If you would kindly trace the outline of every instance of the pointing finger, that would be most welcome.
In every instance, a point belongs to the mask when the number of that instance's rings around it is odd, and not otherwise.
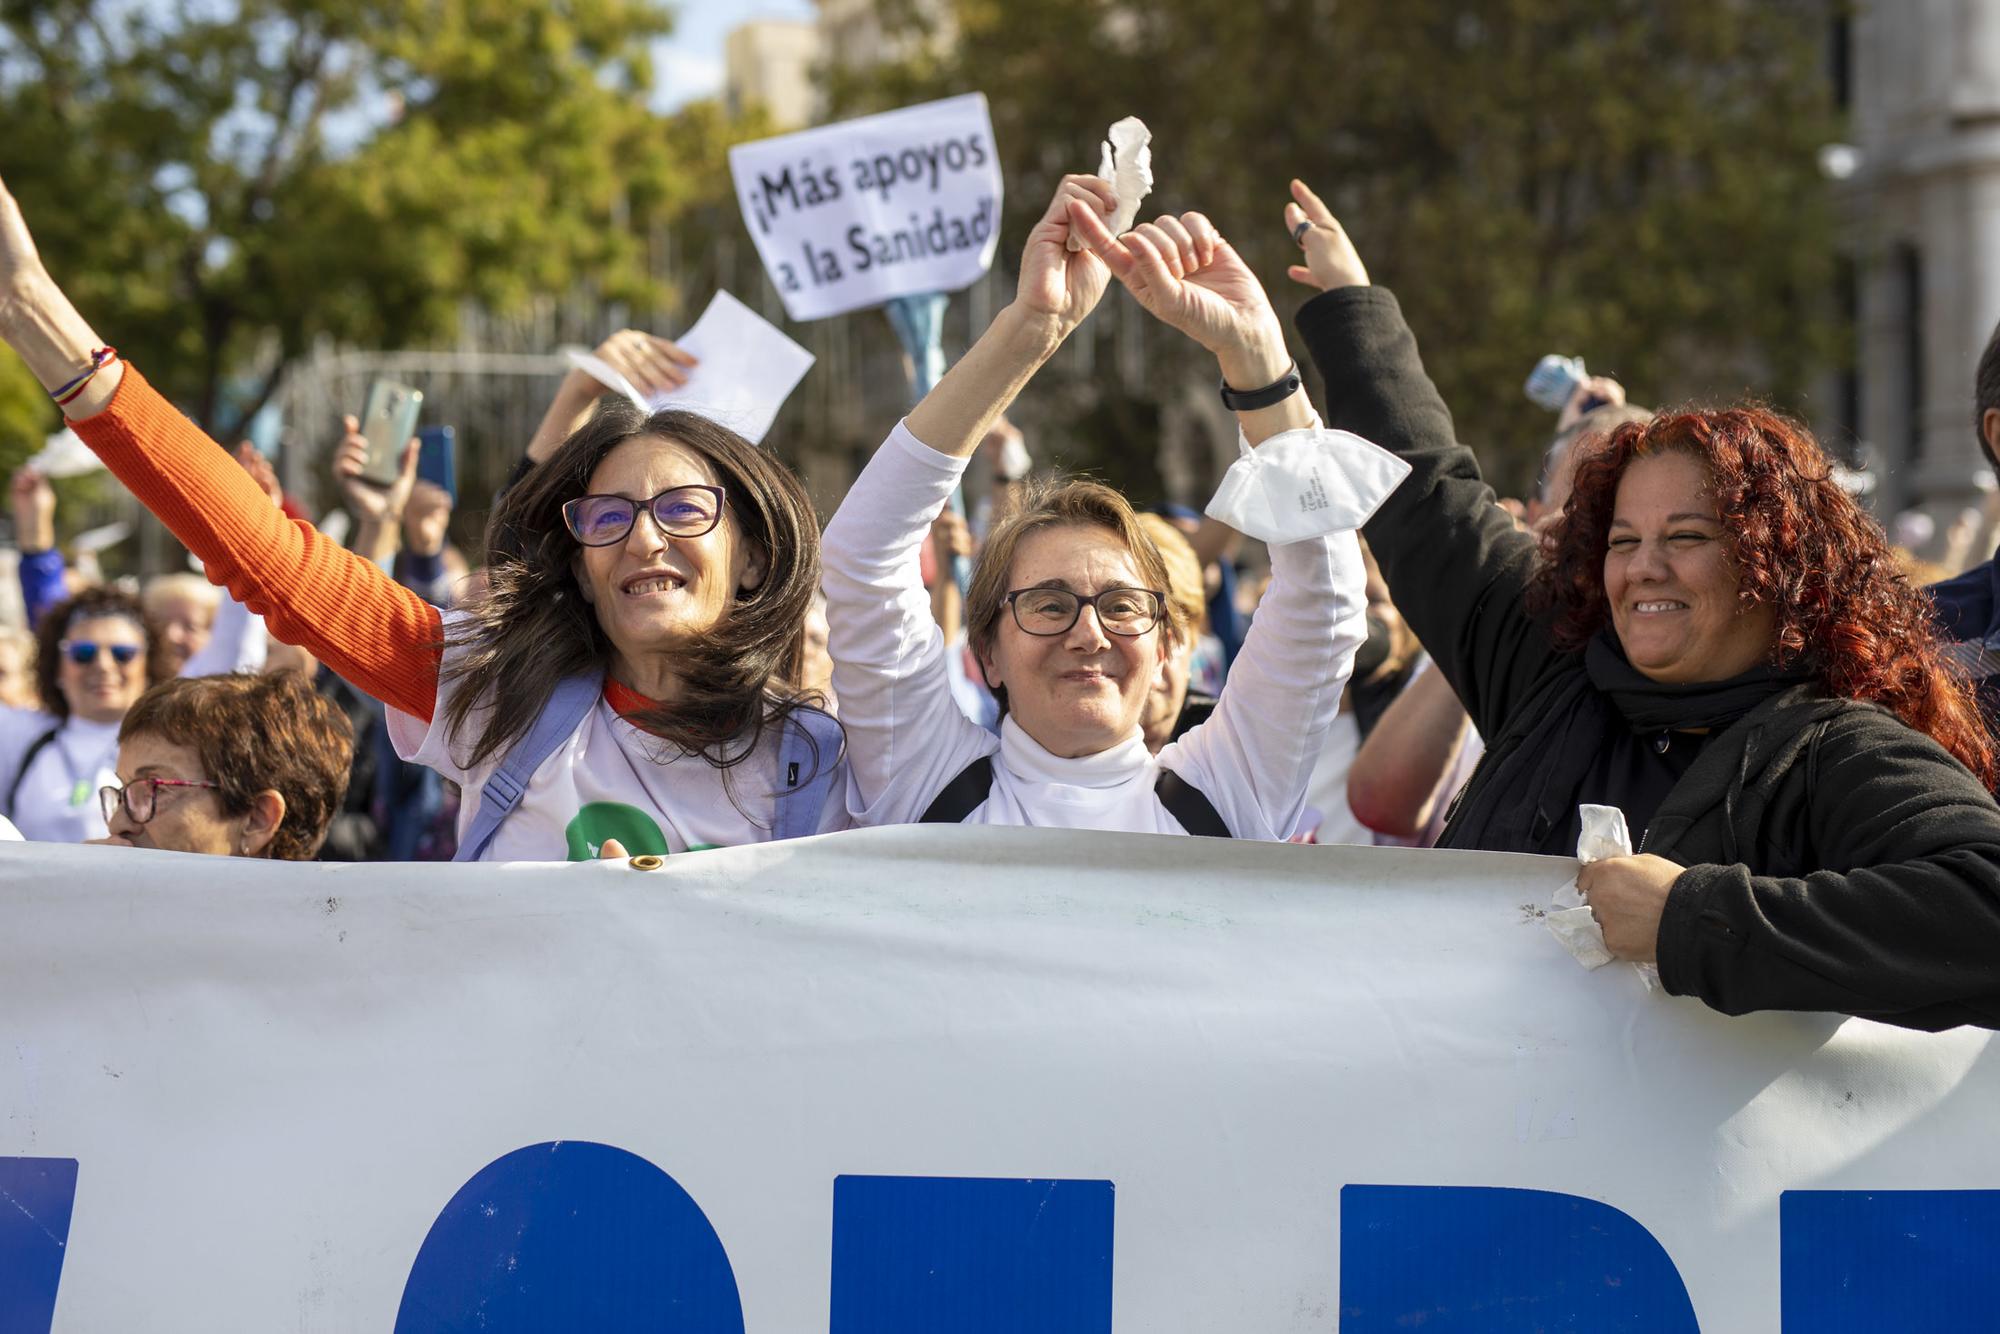
[[[1301,180],[1295,178],[1291,183],[1291,193],[1306,217],[1317,225],[1337,225],[1336,219],[1328,207],[1314,191]]]

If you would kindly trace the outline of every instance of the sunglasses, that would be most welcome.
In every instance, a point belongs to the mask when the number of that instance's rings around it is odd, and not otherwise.
[[[73,664],[86,667],[95,663],[100,651],[108,652],[114,663],[120,666],[128,665],[135,661],[143,651],[142,646],[126,643],[100,644],[96,642],[64,640],[57,645],[61,653]]]
[[[707,485],[689,485],[669,489],[643,502],[622,496],[591,494],[566,502],[561,509],[566,526],[579,543],[591,547],[609,546],[625,540],[632,530],[641,511],[649,512],[662,535],[682,539],[702,536],[714,529],[720,520],[726,493],[722,487]]]

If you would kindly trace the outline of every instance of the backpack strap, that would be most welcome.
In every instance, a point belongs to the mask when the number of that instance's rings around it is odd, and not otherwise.
[[[10,818],[14,816],[19,792],[29,768],[40,753],[53,743],[61,725],[38,735],[24,752],[6,793],[4,814]]]
[[[1206,796],[1170,770],[1162,769],[1154,790],[1162,804],[1190,835],[1230,838],[1233,834]],[[990,754],[974,761],[947,785],[919,818],[919,823],[960,823],[989,798],[993,780],[993,766]]]
[[[784,718],[780,752],[780,777],[783,785],[774,800],[772,836],[774,840],[810,836],[818,831],[823,808],[840,776],[844,732],[836,718],[819,709],[799,705]]]
[[[473,799],[478,803],[474,819],[460,840],[453,861],[470,862],[478,859],[522,798],[534,773],[585,720],[604,689],[601,673],[575,675],[561,680],[528,732],[516,742]]]
[[[919,818],[919,823],[960,823],[982,805],[990,795],[994,774],[991,756],[987,755],[975,760],[963,770],[943,789]]]
[[[1209,799],[1200,791],[1171,770],[1163,768],[1155,786],[1156,797],[1190,835],[1209,837],[1230,838],[1234,835]]]

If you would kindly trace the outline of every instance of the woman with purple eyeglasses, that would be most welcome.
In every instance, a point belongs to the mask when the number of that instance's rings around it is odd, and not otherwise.
[[[445,615],[306,523],[287,520],[246,472],[125,364],[67,299],[43,265],[16,203],[0,183],[0,334],[50,392],[83,440],[235,597],[264,618],[274,639],[308,649],[344,679],[390,705],[390,735],[403,757],[432,767],[461,785],[460,859],[535,860],[668,853],[810,833],[846,824],[839,729],[796,686],[806,615],[819,579],[818,523],[801,482],[771,455],[722,426],[683,411],[646,415],[619,401],[604,406],[505,494],[488,527],[488,592]]]
[[[77,842],[104,837],[107,831],[96,792],[114,775],[120,723],[139,696],[165,674],[157,639],[137,598],[114,589],[96,587],[48,609],[38,624],[36,672],[43,710],[0,709],[0,812],[30,841]]]

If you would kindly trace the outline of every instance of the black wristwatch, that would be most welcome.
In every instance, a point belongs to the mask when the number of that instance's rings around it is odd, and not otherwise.
[[[1283,376],[1273,383],[1264,387],[1248,391],[1233,389],[1224,378],[1220,383],[1220,396],[1225,407],[1236,412],[1252,411],[1273,406],[1300,390],[1302,381],[1295,361]]]

